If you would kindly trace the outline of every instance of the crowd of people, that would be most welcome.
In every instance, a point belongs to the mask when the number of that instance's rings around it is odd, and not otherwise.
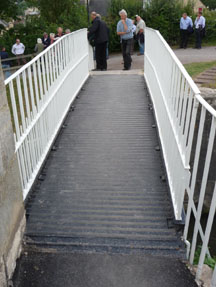
[[[48,35],[49,34],[45,31],[42,38],[38,38],[34,50],[35,53],[38,54],[40,53],[52,44],[61,37],[66,34],[67,34],[71,33],[70,29],[66,29],[64,33],[62,27],[58,27],[56,35],[55,33],[51,33]],[[26,64],[26,59],[24,56],[25,49],[25,45],[17,38],[15,43],[12,47],[11,52],[17,58],[16,62],[19,67],[22,64]],[[7,52],[5,47],[2,47],[0,53],[0,58],[3,60],[2,65],[3,69],[6,69],[5,74],[5,78],[8,78],[11,74],[9,69],[11,65],[11,61],[6,61],[7,58],[9,58],[8,52]]]
[[[127,17],[127,13],[123,8],[119,13],[120,19],[117,24],[117,34],[120,38],[121,47],[124,67],[123,70],[130,70],[132,61],[131,55],[133,54],[135,41],[137,41],[139,46],[139,55],[144,55],[145,47],[145,28],[146,26],[144,20],[138,15],[136,15],[134,20]],[[94,54],[96,62],[96,70],[100,70],[104,71],[107,70],[108,47],[109,39],[109,30],[106,24],[96,12],[91,13],[92,24],[88,31],[88,37],[89,41],[94,47]],[[184,12],[180,20],[180,34],[181,38],[180,43],[180,48],[187,48],[189,38],[191,34],[195,33],[195,48],[201,49],[202,39],[205,34],[205,19],[202,15],[202,11],[199,11],[194,23],[190,17]],[[34,50],[37,55],[55,42],[58,39],[64,35],[71,33],[70,29],[66,29],[64,33],[62,28],[58,26],[57,33],[44,33],[42,38],[38,38]],[[26,60],[24,56],[25,48],[24,44],[18,38],[12,47],[11,51],[13,55],[17,57],[17,65],[25,64]],[[9,56],[4,46],[0,52],[0,57],[4,60],[2,63],[3,68],[10,68],[11,62],[6,60]],[[11,75],[9,69],[5,73],[6,78]]]
[[[130,19],[127,17],[127,13],[124,9],[119,12],[120,20],[117,25],[117,34],[120,38],[120,41],[122,50],[124,69],[122,70],[130,70],[132,61],[131,54],[133,54],[134,48],[134,40],[138,41],[140,51],[138,55],[144,55],[144,35],[145,23],[143,19],[138,15],[135,16],[135,20]],[[95,70],[99,70],[103,71],[107,70],[107,50],[109,39],[109,30],[105,22],[101,19],[100,15],[95,12],[91,12],[92,25],[89,29],[88,34],[88,38],[90,42],[94,47],[95,50],[96,68]],[[134,24],[136,19],[136,25]]]

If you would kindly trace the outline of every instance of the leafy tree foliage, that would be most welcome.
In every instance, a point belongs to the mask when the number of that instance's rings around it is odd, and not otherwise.
[[[15,18],[16,16],[17,10],[17,6],[14,0],[1,0],[0,3],[0,18],[6,20],[10,18]]]
[[[216,1],[214,0],[202,0],[203,4],[207,6],[208,7],[210,8],[208,9],[214,10],[212,9],[216,9]]]
[[[45,31],[48,33],[56,33],[57,27],[61,26],[64,30],[68,28],[72,31],[85,27],[87,27],[87,12],[85,6],[81,5],[79,0],[63,0],[59,1],[53,0],[29,0],[25,1],[21,0],[18,0],[17,6],[15,6],[19,8],[19,14],[16,9],[16,13],[21,16],[27,7],[38,7],[41,13],[40,17],[36,16],[28,16],[25,20],[25,25],[21,24],[17,25],[12,29],[8,31],[3,31],[3,35],[0,36],[0,46],[5,46],[8,52],[10,53],[12,45],[14,44],[17,37],[21,40],[26,47],[25,54],[28,54],[33,52],[37,39],[41,37]],[[1,1],[7,1],[5,0],[0,0],[1,4],[3,3]],[[12,17],[12,14],[8,15]]]

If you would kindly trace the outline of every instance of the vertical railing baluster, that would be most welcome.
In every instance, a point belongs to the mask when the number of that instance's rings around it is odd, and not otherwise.
[[[195,252],[197,241],[198,230],[200,222],[203,205],[206,188],[208,175],[210,166],[212,153],[213,149],[214,142],[216,129],[216,120],[213,116],[212,119],[212,121],[209,138],[208,143],[207,152],[206,156],[204,169],[201,186],[198,204],[197,213],[194,230],[192,243],[191,250],[190,259],[190,263],[193,264],[193,263]]]

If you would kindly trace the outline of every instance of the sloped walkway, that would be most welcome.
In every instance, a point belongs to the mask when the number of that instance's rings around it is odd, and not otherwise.
[[[27,204],[27,223],[25,251],[30,253],[24,253],[15,277],[15,286],[95,286],[114,286],[118,287],[135,286],[196,286],[192,277],[189,272],[181,261],[184,257],[185,251],[174,227],[169,224],[172,217],[172,209],[166,183],[162,182],[160,178],[164,173],[161,155],[155,148],[159,144],[156,131],[151,125],[155,124],[152,112],[149,108],[149,102],[143,76],[130,74],[132,75],[95,75],[91,76],[75,103],[75,110],[70,112],[65,125],[56,142],[56,149],[51,152],[41,178]]]

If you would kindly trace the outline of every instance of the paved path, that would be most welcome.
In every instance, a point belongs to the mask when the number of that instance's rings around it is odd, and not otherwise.
[[[109,254],[103,254],[95,253],[91,254],[71,253],[66,252],[61,253],[55,252],[31,252],[27,255],[23,255],[15,277],[14,287],[103,287],[197,287],[185,264],[177,260],[169,258],[163,258],[148,256]]]
[[[216,46],[211,46],[213,47],[205,47],[200,50],[195,49],[191,48],[185,49],[175,49],[174,51],[177,56],[182,63],[184,64],[196,62],[203,62],[216,61]],[[108,61],[108,70],[120,70],[123,68],[122,61],[122,56],[119,52],[119,54],[112,54],[110,55],[110,59]],[[134,54],[132,57],[133,60],[132,65],[132,69],[139,69],[143,70],[144,68],[144,57],[140,56],[137,56],[137,52],[134,52]]]
[[[214,46],[210,46],[212,47],[204,47],[201,49],[200,50],[191,48],[183,49],[178,49],[174,50],[175,53],[181,62],[184,64],[192,63],[197,62],[207,62],[216,61],[216,47]]]
[[[192,287],[196,286],[192,277],[180,260],[185,257],[185,251],[171,219],[173,215],[167,185],[159,178],[165,173],[160,153],[154,148],[159,145],[156,130],[152,126],[154,122],[152,111],[148,109],[149,101],[143,76],[139,75],[100,75],[94,74],[89,79],[76,102],[75,112],[70,112],[65,127],[61,132],[55,144],[58,149],[51,152],[43,172],[44,176],[43,181],[39,181],[26,206],[28,219],[25,237],[26,243],[24,251],[31,253],[24,254],[17,269],[17,275],[15,279],[15,286],[29,287],[34,286],[73,286],[80,287],[85,286],[148,287],[161,286],[172,287],[177,286]]]

